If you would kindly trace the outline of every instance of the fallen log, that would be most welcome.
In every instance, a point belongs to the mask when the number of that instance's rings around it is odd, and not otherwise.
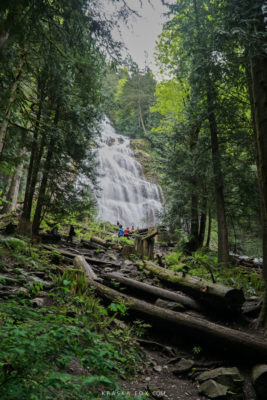
[[[96,275],[91,267],[87,262],[84,257],[84,256],[79,255],[74,258],[74,264],[77,268],[82,270],[84,271],[87,278],[93,280],[98,281],[102,281],[102,279]]]
[[[242,358],[246,358],[249,362],[257,360],[258,362],[267,358],[267,342],[262,339],[241,331],[236,330],[196,317],[185,314],[164,309],[135,298],[128,296],[97,282],[89,281],[90,286],[94,287],[97,293],[101,296],[109,300],[119,302],[123,301],[128,308],[128,312],[132,312],[142,318],[147,322],[151,322],[156,327],[161,327],[165,332],[171,332],[176,333],[180,341],[180,335],[186,335],[187,343],[190,337],[194,344],[197,337],[198,343],[204,342],[210,346],[214,346],[218,352],[224,352],[229,351],[232,359],[234,354]]]
[[[119,264],[107,261],[89,257],[85,257],[85,259],[88,263],[98,265],[108,266],[116,268],[120,268],[122,266]],[[75,254],[60,248],[53,248],[46,246],[43,247],[47,249],[48,250],[55,251],[59,252],[62,256],[64,256],[73,260],[77,255],[77,253]]]
[[[208,305],[213,308],[225,310],[232,312],[240,312],[243,304],[245,300],[244,295],[242,290],[229,287],[217,283],[213,283],[204,279],[188,275],[184,275],[181,273],[175,273],[174,271],[168,270],[147,262],[145,262],[145,269],[151,272],[155,275],[162,281],[186,293],[201,302]]]
[[[260,400],[266,400],[267,388],[267,365],[261,364],[263,365],[257,365],[253,368],[252,373],[252,381],[257,395],[257,399]]]
[[[172,292],[168,290],[157,287],[128,278],[118,273],[108,273],[104,275],[104,279],[108,278],[109,280],[114,279],[119,282],[126,286],[134,289],[138,293],[144,294],[148,294],[152,301],[156,300],[158,298],[168,299],[169,300],[180,303],[187,307],[187,308],[199,311],[202,311],[202,307],[193,299],[185,295],[180,294]]]

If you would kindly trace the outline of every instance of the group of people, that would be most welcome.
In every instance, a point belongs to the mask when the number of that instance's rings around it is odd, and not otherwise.
[[[61,239],[61,237],[59,233],[58,228],[57,226],[54,226],[50,233],[52,236],[56,241],[60,241]],[[73,224],[72,226],[71,224],[69,232],[67,239],[67,242],[73,242],[73,236],[77,235],[76,234]]]
[[[124,230],[122,226],[118,221],[117,224],[119,228],[118,237],[129,237],[135,230],[133,225],[130,231],[129,227],[128,227]],[[60,241],[61,239],[61,237],[59,233],[58,228],[57,226],[54,226],[50,233],[56,241]],[[72,226],[71,224],[69,232],[67,239],[67,242],[73,242],[73,238],[76,234],[73,224]]]
[[[133,232],[134,234],[134,226],[132,226],[131,231],[128,226],[124,231],[122,226],[118,221],[117,224],[119,228],[118,237],[129,237]]]

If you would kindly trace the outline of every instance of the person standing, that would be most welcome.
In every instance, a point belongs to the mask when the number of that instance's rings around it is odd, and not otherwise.
[[[124,236],[124,232],[122,228],[121,227],[118,233],[118,237],[123,237]]]
[[[73,236],[77,235],[76,234],[75,230],[73,225],[70,226],[69,235],[67,239],[67,243],[68,242],[70,241],[72,244],[73,240]]]

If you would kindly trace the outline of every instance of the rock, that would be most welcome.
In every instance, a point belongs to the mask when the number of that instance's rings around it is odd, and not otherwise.
[[[158,365],[157,365],[153,367],[153,370],[160,373],[161,371],[162,373],[162,367]]]
[[[176,302],[168,301],[161,299],[157,299],[155,303],[156,306],[162,307],[166,309],[169,309],[175,311],[181,312],[185,310],[185,307],[181,304]]]
[[[132,261],[128,260],[125,260],[124,263],[126,266],[130,266],[133,267],[133,265]]]
[[[34,306],[39,307],[40,307],[40,308],[45,306],[45,300],[47,299],[43,298],[35,298],[31,300],[33,301],[32,302]]]
[[[252,373],[252,377],[253,385],[255,389],[257,395],[257,399],[260,400],[266,400],[267,392],[267,365],[261,364],[262,365],[257,365],[253,368]]]
[[[236,367],[228,368],[221,367],[212,370],[206,371],[198,375],[197,380],[201,382],[210,381],[217,382],[215,383],[221,385],[217,387],[222,389],[221,386],[223,386],[227,389],[228,395],[228,398],[232,398],[228,394],[233,393],[233,399],[237,400],[243,398],[242,391],[243,383],[244,379],[240,374],[238,369]],[[202,388],[202,383],[201,386]]]
[[[228,387],[221,384],[211,379],[202,383],[199,388],[199,393],[203,394],[211,399],[222,398],[226,396],[228,391]]]
[[[197,376],[198,381],[203,381],[211,379],[223,385],[234,388],[243,384],[243,379],[238,370],[236,367],[231,368],[227,368],[221,367],[212,370],[206,371]]]
[[[113,268],[107,267],[105,267],[104,270],[105,273],[108,273],[113,272]]]
[[[195,362],[194,361],[190,359],[186,359],[182,358],[178,363],[175,370],[171,371],[176,375],[177,375],[191,371],[192,367],[193,367]]]
[[[119,272],[123,274],[130,274],[132,272],[131,269],[131,268],[124,267],[126,268],[122,268]]]
[[[112,261],[117,261],[117,256],[116,258],[115,254],[111,253],[108,254],[109,259],[114,260]]]

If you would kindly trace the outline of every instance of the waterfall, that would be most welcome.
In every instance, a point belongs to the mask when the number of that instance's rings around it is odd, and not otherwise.
[[[107,118],[102,122],[101,131],[101,137],[99,141],[98,158],[99,156],[99,186],[101,190],[98,196],[99,219],[110,222],[114,224],[118,221],[125,227],[134,225],[135,228],[154,226],[158,223],[157,213],[161,210],[162,206],[161,202],[163,197],[161,188],[155,184],[148,182],[143,174],[141,165],[135,158],[133,152],[130,147],[130,139],[116,133]]]

